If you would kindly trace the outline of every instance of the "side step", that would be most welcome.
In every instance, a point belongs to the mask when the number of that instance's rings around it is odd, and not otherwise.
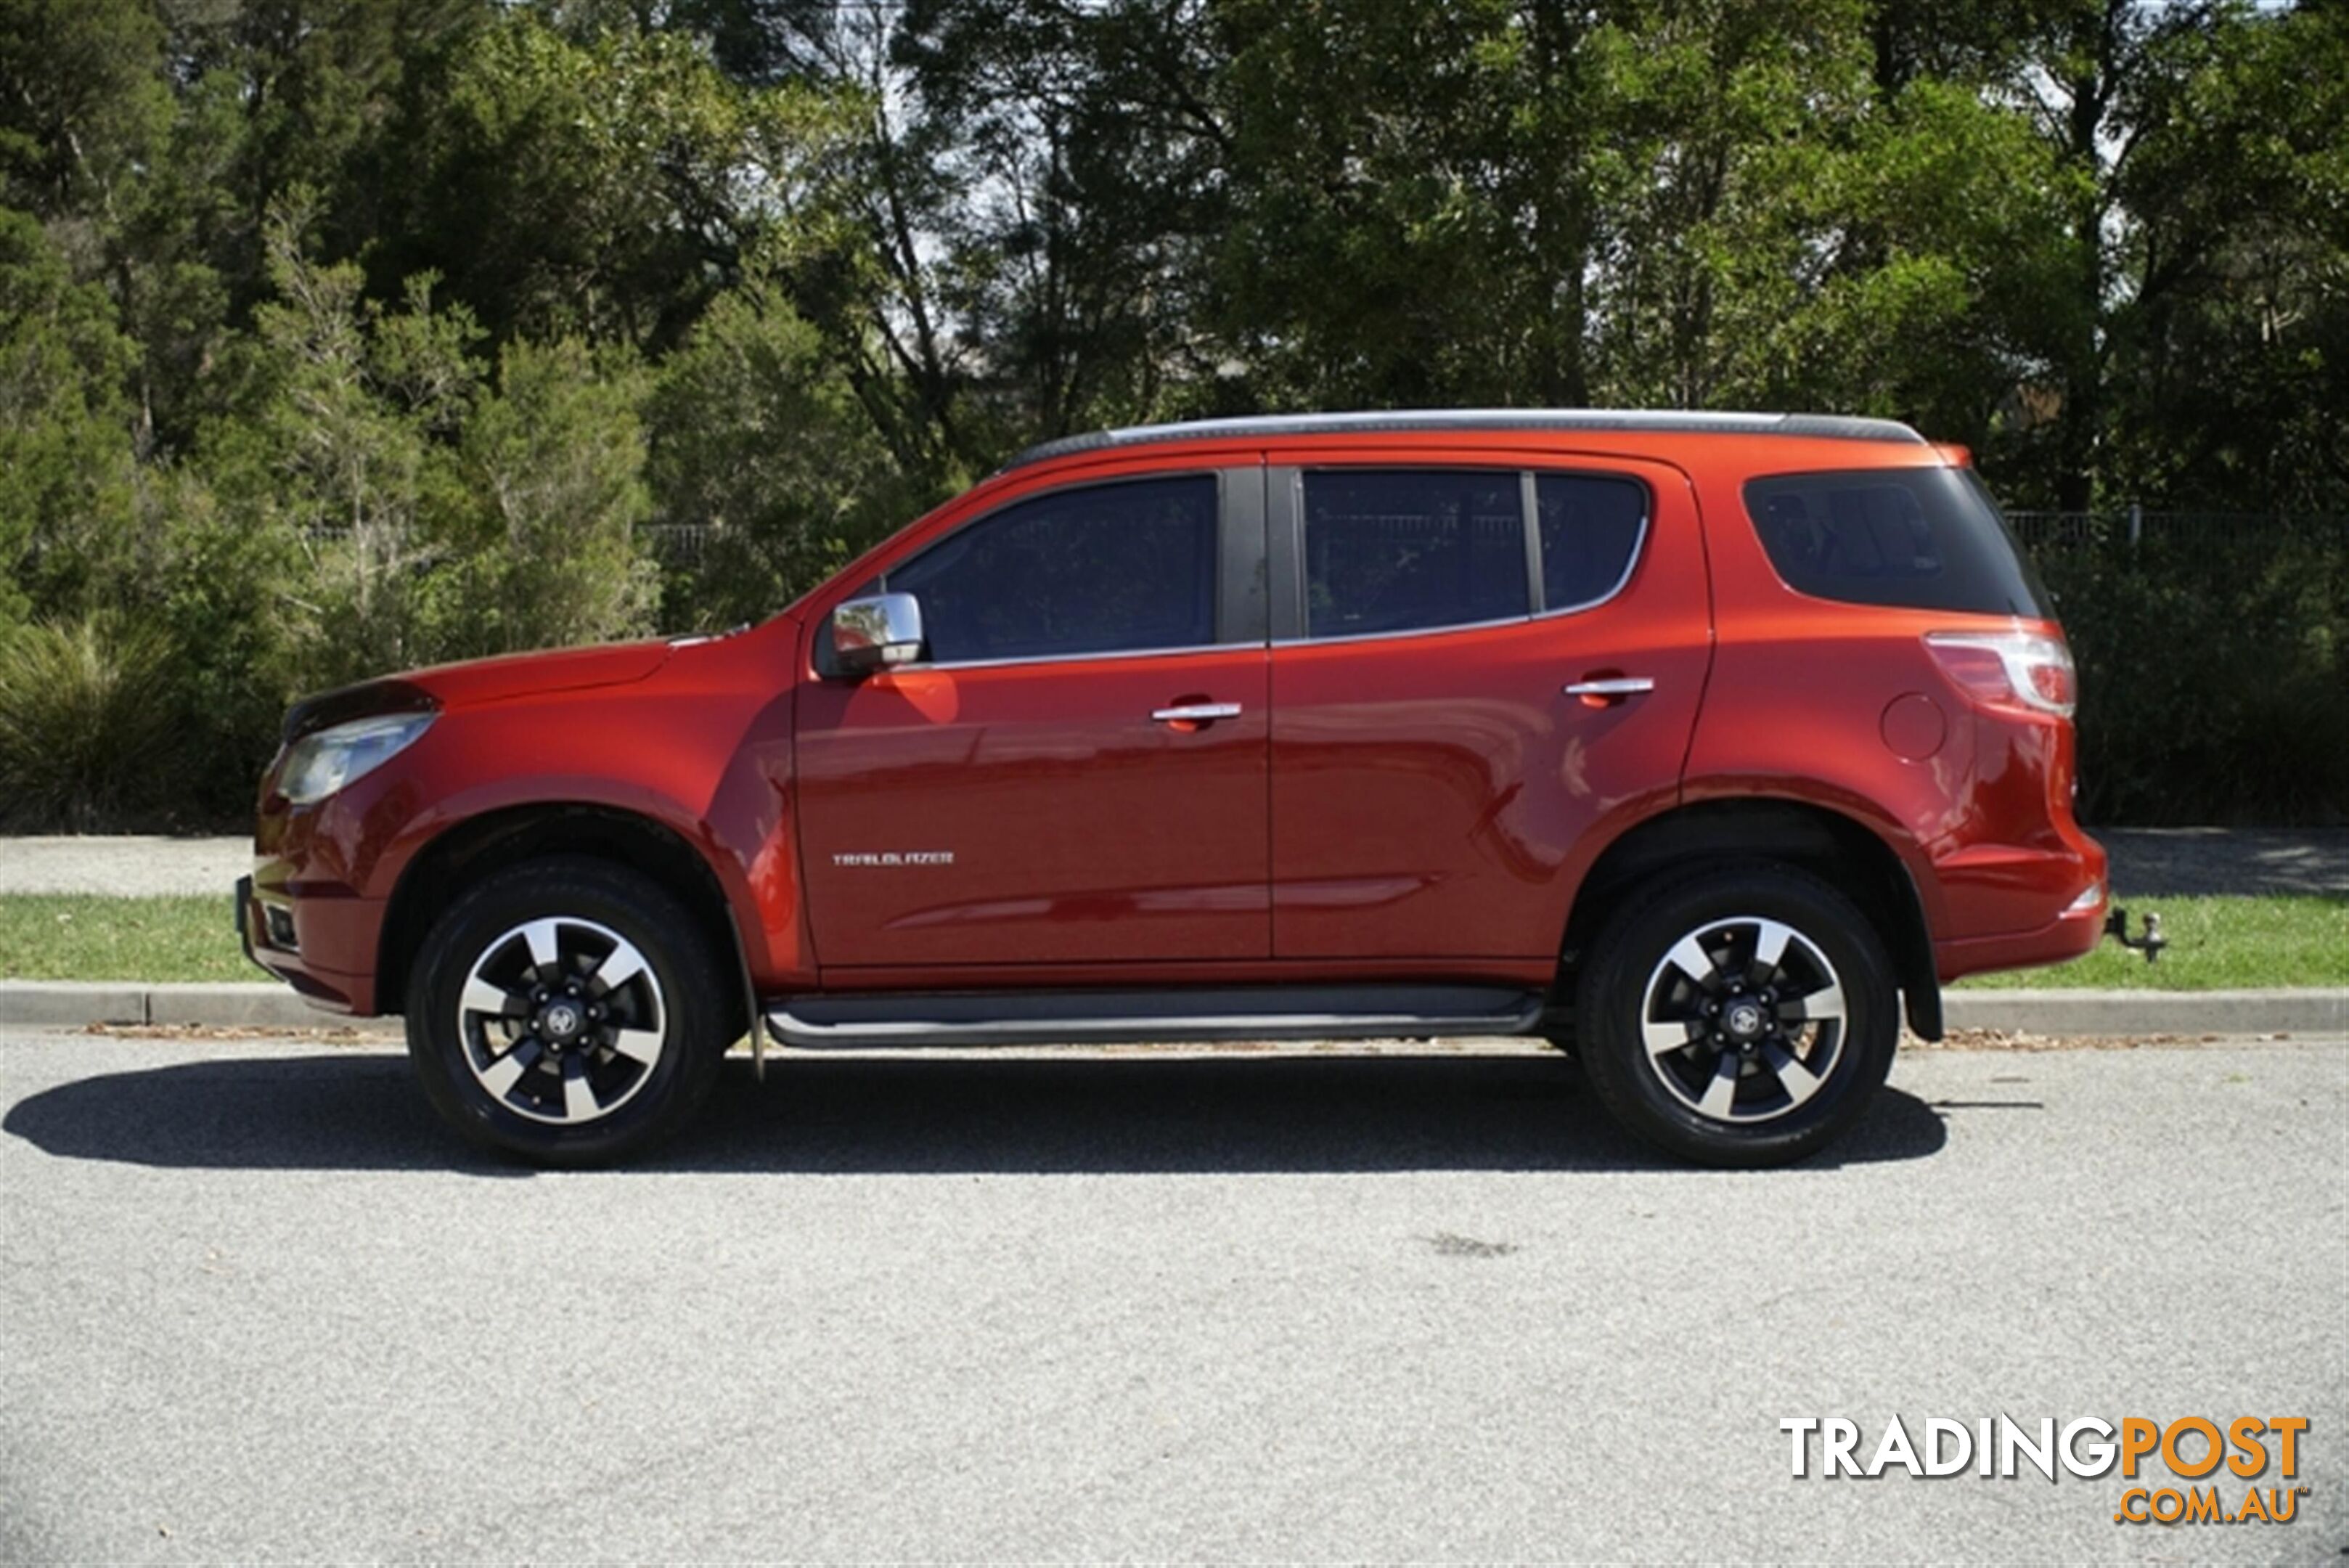
[[[1148,992],[971,992],[796,998],[770,1008],[766,1024],[776,1041],[793,1047],[850,1049],[1159,1042],[1464,1036],[1523,1034],[1537,1032],[1545,1006],[1541,993],[1500,986],[1365,985],[1344,987],[1235,988]]]

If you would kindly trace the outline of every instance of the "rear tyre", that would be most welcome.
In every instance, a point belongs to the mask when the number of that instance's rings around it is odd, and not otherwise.
[[[643,1152],[686,1124],[708,1097],[730,1039],[730,985],[689,912],[659,885],[628,869],[590,858],[564,857],[529,862],[492,874],[460,896],[429,930],[411,971],[405,1018],[410,1059],[429,1100],[453,1127],[474,1143],[547,1166],[595,1166]]]
[[[1625,1127],[1668,1150],[1702,1164],[1764,1168],[1792,1162],[1820,1149],[1858,1117],[1889,1071],[1899,1030],[1897,991],[1882,943],[1858,909],[1835,888],[1805,873],[1755,865],[1703,873],[1666,884],[1628,904],[1610,920],[1582,970],[1576,1018],[1583,1065],[1600,1098]]]

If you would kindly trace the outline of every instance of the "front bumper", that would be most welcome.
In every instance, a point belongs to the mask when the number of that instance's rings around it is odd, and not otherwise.
[[[235,888],[235,915],[241,945],[247,958],[266,972],[287,984],[314,1006],[333,1012],[372,1014],[375,1011],[372,961],[382,917],[382,902],[351,896],[346,892],[305,889],[287,879],[284,862],[265,860],[256,865],[256,874],[239,878]]]
[[[254,922],[258,911],[253,893],[254,882],[251,875],[237,878],[233,897],[235,919],[243,952],[246,960],[268,972],[256,956],[254,936]]]

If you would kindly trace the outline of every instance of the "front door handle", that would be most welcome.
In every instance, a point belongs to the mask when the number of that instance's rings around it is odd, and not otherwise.
[[[1564,686],[1565,694],[1579,697],[1612,698],[1649,692],[1655,689],[1653,678],[1639,677],[1614,677],[1582,680]]]
[[[1230,702],[1189,702],[1154,710],[1150,716],[1154,722],[1174,723],[1203,723],[1223,719],[1237,718],[1243,711],[1241,704]]]

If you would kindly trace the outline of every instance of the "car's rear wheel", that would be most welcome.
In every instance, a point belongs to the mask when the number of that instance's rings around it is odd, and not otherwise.
[[[1799,871],[1760,865],[1695,875],[1661,887],[1620,909],[1595,945],[1580,977],[1576,1016],[1584,1065],[1604,1103],[1629,1127],[1675,1154],[1714,1166],[1768,1166],[1799,1159],[1824,1146],[1858,1116],[1889,1070],[1899,1031],[1898,995],[1882,944],[1860,910],[1834,888]]]
[[[729,1037],[726,981],[688,912],[659,885],[623,867],[583,857],[559,857],[508,867],[487,877],[459,898],[429,932],[411,971],[406,1021],[410,1056],[428,1096],[445,1119],[472,1141],[543,1164],[583,1165],[611,1161],[649,1147],[688,1120],[713,1086]]]

